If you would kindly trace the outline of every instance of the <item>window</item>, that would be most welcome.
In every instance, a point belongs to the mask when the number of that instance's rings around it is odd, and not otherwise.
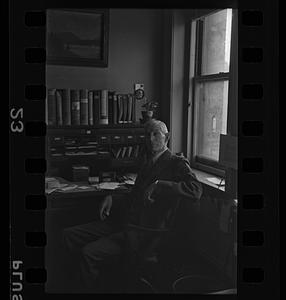
[[[224,176],[224,169],[219,163],[219,152],[220,134],[227,134],[227,129],[228,103],[230,72],[231,27],[232,23],[232,9],[224,9],[200,18],[193,21],[191,25],[191,56],[190,63],[191,67],[190,74],[190,84],[193,104],[192,115],[192,140],[191,155],[192,167],[218,175]]]

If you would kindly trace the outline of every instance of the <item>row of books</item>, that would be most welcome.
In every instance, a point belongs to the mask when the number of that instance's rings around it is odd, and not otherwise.
[[[128,146],[120,147],[116,149],[112,149],[112,151],[114,158],[138,158],[140,145],[136,145],[134,146]]]
[[[86,125],[103,125],[114,124],[135,123],[135,99],[133,94],[119,94],[115,92],[106,90],[71,89],[48,89],[47,98],[47,124],[53,126]]]

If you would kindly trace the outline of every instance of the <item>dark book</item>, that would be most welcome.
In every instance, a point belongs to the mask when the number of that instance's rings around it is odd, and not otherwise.
[[[115,158],[116,158],[118,150],[119,149],[116,149],[112,148],[111,151],[114,157]]]
[[[134,151],[134,158],[137,158],[139,154],[139,145],[136,145]]]
[[[88,90],[86,89],[81,89],[80,92],[80,124],[83,125],[88,125]]]
[[[117,149],[116,156],[116,158],[119,158],[120,154],[122,150],[122,148],[118,148],[120,149]]]
[[[119,158],[120,154],[122,150],[122,148],[120,147],[118,148],[112,148],[111,151],[114,157],[115,158]]]
[[[101,90],[100,108],[99,123],[99,124],[103,125],[107,125],[108,123],[108,91],[106,90]]]
[[[63,121],[63,125],[71,125],[71,106],[70,93],[70,89],[62,89],[60,91],[62,95],[62,109]]]
[[[47,123],[48,125],[55,126],[57,123],[56,107],[56,89],[48,89],[47,100],[47,110],[48,114]]]
[[[132,94],[128,94],[127,97],[127,121],[128,123],[132,123],[132,110],[133,106],[132,108],[133,101],[132,101],[133,99]]]
[[[123,123],[123,98],[122,100],[123,96],[122,94],[118,94],[117,96],[118,108],[118,122],[119,124]]]
[[[127,153],[127,157],[130,158],[131,156],[132,151],[133,147],[132,146],[128,146]]]
[[[116,155],[116,150],[112,148],[111,147],[111,152],[115,158]]]
[[[128,122],[127,119],[128,102],[128,96],[127,94],[123,94],[122,101],[123,99],[123,123],[127,123]]]
[[[118,120],[117,118],[118,112],[118,107],[117,98],[117,94],[114,93],[113,98],[113,124],[117,124]]]
[[[101,91],[99,90],[94,90],[93,93],[93,117],[94,125],[98,125],[99,123],[100,111]]]
[[[108,91],[108,119],[109,123],[113,123],[113,97],[115,93],[115,92]]]
[[[89,90],[88,93],[88,123],[89,125],[93,125],[93,91]]]
[[[135,123],[136,121],[136,104],[135,102],[136,100],[133,94],[132,96],[132,115],[131,120],[132,118],[132,123]]]
[[[80,94],[78,89],[72,89],[70,94],[71,100],[71,121],[72,125],[80,125]]]
[[[57,114],[57,124],[58,126],[62,126],[63,124],[62,106],[62,96],[60,91],[58,90],[56,90],[56,99],[57,107],[57,111],[56,116]]]
[[[127,148],[125,145],[122,149],[121,156],[121,158],[125,158]]]

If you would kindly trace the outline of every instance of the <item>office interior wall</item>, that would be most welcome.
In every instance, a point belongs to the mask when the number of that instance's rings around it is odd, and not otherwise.
[[[162,53],[162,10],[158,9],[110,9],[109,22],[109,47],[108,68],[78,66],[46,65],[46,84],[47,88],[76,88],[99,89],[107,89],[115,91],[119,93],[128,93],[133,92],[133,83],[143,83],[145,87],[146,95],[150,100],[161,101],[161,69],[163,56]]]

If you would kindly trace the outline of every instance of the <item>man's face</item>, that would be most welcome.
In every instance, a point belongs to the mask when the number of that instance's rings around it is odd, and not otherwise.
[[[147,149],[153,153],[155,153],[159,152],[163,150],[167,144],[167,137],[159,128],[153,127],[155,128],[151,128],[147,129],[145,133],[146,137],[146,143]]]

